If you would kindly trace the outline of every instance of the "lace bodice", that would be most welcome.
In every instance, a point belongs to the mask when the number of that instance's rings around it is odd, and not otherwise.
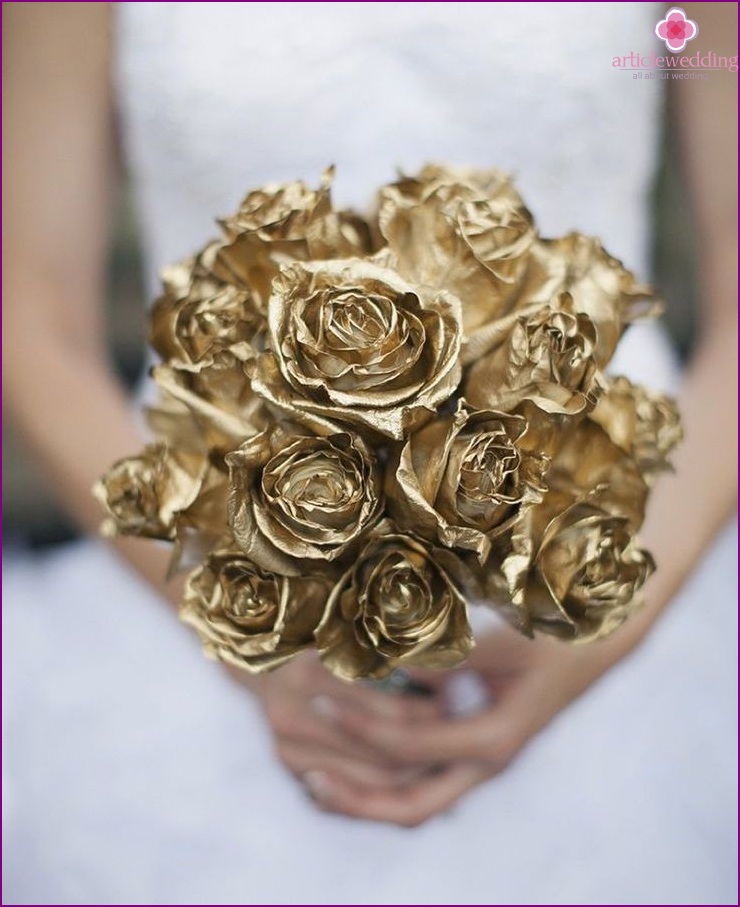
[[[660,110],[658,86],[612,69],[611,58],[622,51],[652,47],[656,4],[630,3],[120,3],[117,13],[119,99],[150,271],[191,252],[214,233],[213,218],[231,212],[248,189],[269,181],[302,178],[315,185],[327,164],[336,163],[335,201],[367,207],[374,187],[393,178],[396,166],[411,171],[429,159],[502,168],[513,172],[545,235],[576,229],[600,236],[607,248],[644,277],[648,229],[646,199],[652,175]]]

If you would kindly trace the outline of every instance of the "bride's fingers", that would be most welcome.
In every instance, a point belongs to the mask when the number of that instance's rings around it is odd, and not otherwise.
[[[315,659],[302,658],[287,668],[284,673],[267,679],[261,697],[264,710],[278,745],[287,740],[297,744],[317,746],[352,760],[386,768],[398,767],[398,763],[373,746],[351,735],[341,725],[340,716],[346,714],[364,715],[379,723],[407,727],[437,719],[444,713],[442,701],[433,697],[425,698],[406,695],[393,695],[362,685],[345,684],[334,677]]]
[[[330,717],[337,718],[345,711],[351,709],[372,715],[379,719],[401,722],[425,721],[445,714],[445,700],[440,696],[420,696],[408,694],[393,694],[359,686],[350,690],[328,690],[311,700],[311,707]]]
[[[291,706],[287,708],[283,707],[273,707],[268,717],[278,747],[285,741],[291,741],[298,745],[317,746],[351,759],[389,768],[397,764],[383,753],[357,739],[353,739],[333,723],[318,715],[314,716],[308,714],[305,708],[295,709]]]
[[[410,725],[379,720],[373,716],[349,711],[341,713],[340,724],[353,738],[366,744],[395,762],[406,763],[445,763],[458,760],[485,761],[497,770],[503,768],[523,745],[516,713],[503,702],[461,718],[434,719],[427,722]]]
[[[308,747],[317,746],[324,750],[328,750],[342,757],[386,768],[398,768],[403,763],[388,756],[377,748],[349,735],[332,717],[312,713],[303,702],[271,704],[268,717],[278,748],[284,739]],[[395,723],[386,718],[374,718],[382,724]],[[430,763],[424,762],[421,767],[428,767]]]
[[[456,765],[443,770],[410,786],[396,790],[376,790],[354,786],[335,776],[324,776],[313,795],[318,803],[326,809],[358,818],[391,823],[406,827],[416,827],[436,815],[446,812],[468,791],[484,780],[489,775],[483,767],[471,765]]]
[[[331,778],[336,778],[348,784],[365,788],[382,789],[395,789],[419,780],[424,774],[418,769],[406,767],[398,768],[389,768],[349,758],[338,753],[319,746],[291,740],[281,740],[277,747],[278,756],[290,771],[295,774],[317,800],[321,799],[322,783],[325,789],[331,782]]]

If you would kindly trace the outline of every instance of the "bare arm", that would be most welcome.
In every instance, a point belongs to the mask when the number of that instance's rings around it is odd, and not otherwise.
[[[685,430],[685,441],[675,457],[676,473],[661,480],[650,506],[644,537],[660,566],[650,586],[651,605],[640,622],[633,622],[632,632],[636,637],[670,600],[700,558],[708,543],[736,506],[737,494],[737,129],[737,74],[712,72],[708,80],[682,80],[670,83],[674,93],[670,100],[678,122],[683,163],[698,228],[701,323],[700,341],[690,364],[679,403]],[[737,53],[737,6],[733,2],[687,5],[686,12],[700,21],[699,50],[711,49],[727,57]]]
[[[108,239],[109,196],[115,170],[109,90],[109,11],[107,3],[12,3],[4,6],[4,243],[3,370],[5,403],[70,514],[90,533],[97,530],[101,512],[89,493],[92,483],[114,460],[137,450],[142,443],[124,394],[107,362],[102,324],[105,256]],[[165,552],[133,539],[116,543],[132,565],[164,593]]]

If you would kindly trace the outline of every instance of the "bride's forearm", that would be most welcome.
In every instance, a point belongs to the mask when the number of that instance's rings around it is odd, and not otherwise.
[[[714,80],[711,91],[686,79],[669,85],[669,102],[675,116],[686,185],[692,205],[698,241],[701,340],[687,373],[679,401],[686,439],[674,457],[675,473],[660,480],[650,503],[642,539],[654,555],[659,567],[646,588],[647,606],[617,634],[628,644],[638,641],[686,580],[718,530],[737,506],[737,119],[730,113],[737,111],[737,79],[726,73]],[[695,11],[702,21],[702,41],[719,53],[732,53],[737,21],[734,4],[704,4]]]
[[[736,359],[737,316],[728,310],[726,317],[713,323],[702,341],[689,369],[678,401],[686,438],[673,457],[675,472],[663,476],[657,484],[649,504],[641,541],[653,554],[658,566],[646,589],[646,605],[615,636],[615,644],[629,648],[638,643],[693,570],[715,535],[737,506],[737,404]]]
[[[14,318],[10,313],[6,320],[6,341],[4,353],[4,394],[7,411],[22,433],[31,452],[39,462],[55,495],[79,526],[89,533],[96,533],[101,520],[100,507],[91,495],[92,484],[115,460],[138,451],[144,442],[131,405],[102,355],[75,342],[73,338],[40,317],[36,319]],[[136,539],[114,541],[115,547],[138,572],[170,599],[177,600],[179,593],[177,585],[164,583],[168,554],[165,548]],[[6,285],[6,293],[23,292],[25,297],[38,299],[40,313],[49,309],[37,295],[54,291],[36,286],[33,297],[10,281]]]
[[[137,451],[143,443],[132,411],[106,360],[102,302],[105,283],[110,195],[116,173],[111,109],[109,4],[48,4],[30,3],[3,10],[3,154],[3,348],[4,404],[48,476],[49,484],[73,518],[88,532],[96,532],[101,513],[90,493],[91,485],[114,460]],[[168,552],[150,543],[130,539],[116,546],[141,574],[171,598],[178,595],[163,584]],[[80,34],[85,36],[84,53],[80,53]]]

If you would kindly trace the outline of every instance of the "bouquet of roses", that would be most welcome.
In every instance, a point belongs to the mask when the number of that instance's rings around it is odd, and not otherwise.
[[[445,668],[461,663],[474,645],[468,610],[473,603],[495,609],[523,633],[544,632],[572,641],[595,639],[615,629],[637,604],[640,588],[655,566],[637,540],[650,487],[682,434],[674,403],[605,370],[627,325],[657,310],[655,296],[593,239],[577,233],[544,239],[510,180],[500,173],[427,165],[419,174],[382,187],[371,219],[331,207],[329,171],[316,192],[299,181],[250,192],[234,216],[221,222],[222,237],[163,274],[164,292],[153,308],[150,339],[162,362],[153,369],[161,400],[147,415],[156,439],[138,455],[117,462],[94,489],[106,512],[105,530],[172,542],[172,569],[190,569],[181,612],[212,656],[249,671],[269,670],[312,646],[330,670],[342,678],[381,677],[402,666]]]

